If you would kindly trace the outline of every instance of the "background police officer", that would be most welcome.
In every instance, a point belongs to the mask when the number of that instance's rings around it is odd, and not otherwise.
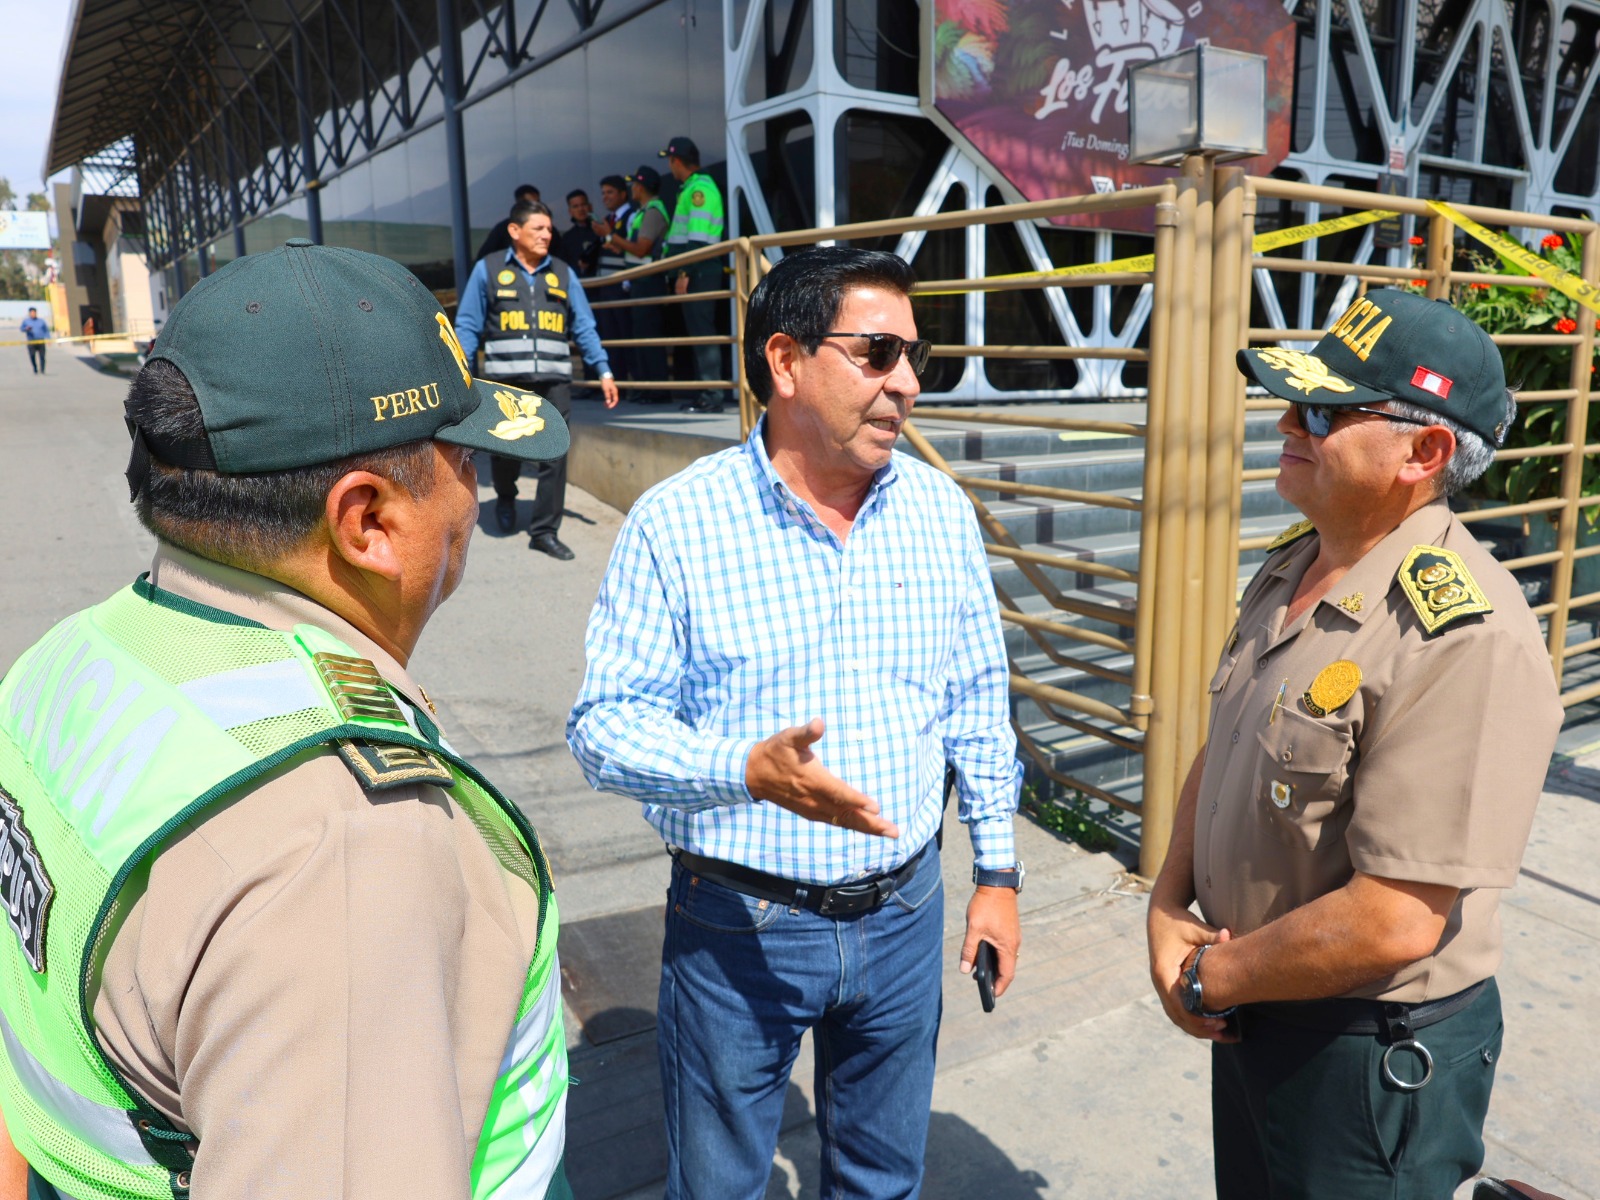
[[[626,181],[621,175],[608,175],[600,181],[600,193],[605,216],[591,222],[591,229],[600,240],[595,277],[600,279],[626,269],[627,263],[622,250],[615,240],[615,235],[624,232],[633,210]],[[598,331],[604,343],[631,337],[633,310],[626,308],[602,308],[593,309]],[[607,347],[615,374],[624,379],[633,379],[633,354],[629,347]],[[629,283],[596,288],[588,298],[592,304],[626,300],[630,293]]]
[[[726,224],[722,194],[714,181],[700,169],[700,151],[690,137],[676,136],[658,156],[667,158],[669,169],[680,186],[665,246],[666,257],[722,242],[725,238]],[[719,290],[724,286],[723,267],[720,258],[691,264],[676,276],[675,289],[678,294]],[[713,336],[716,332],[715,306],[712,301],[683,304],[683,318],[688,336]],[[720,378],[722,355],[717,345],[698,345],[693,348],[699,380],[708,381]],[[715,389],[706,389],[694,400],[680,407],[687,411],[718,412],[723,408],[723,395]]]
[[[607,246],[621,253],[625,269],[635,267],[660,259],[670,218],[659,196],[660,175],[651,168],[642,165],[627,180],[630,190],[631,204],[625,228],[612,230]],[[634,347],[634,379],[650,382],[666,382],[668,368],[665,348],[660,346]],[[663,334],[662,310],[658,305],[647,305],[625,310],[632,314],[632,336],[639,339],[660,338]],[[666,296],[666,277],[661,273],[632,280],[629,295],[634,300],[656,299]],[[660,394],[642,390],[631,397],[637,402],[650,402]]]
[[[548,207],[528,201],[514,207],[508,227],[514,244],[497,264],[486,258],[475,264],[459,303],[456,328],[469,362],[482,347],[485,377],[539,392],[564,418],[570,414],[571,341],[576,341],[585,361],[599,373],[606,408],[618,404],[618,391],[588,303],[571,267],[549,254],[554,229]],[[537,484],[530,529],[531,547],[565,562],[574,554],[558,537],[566,488],[566,457],[536,464]],[[497,498],[496,515],[500,530],[509,533],[515,528],[515,500],[521,461],[497,454],[490,461]]]
[[[559,924],[545,860],[526,818],[450,748],[428,696],[406,668],[430,616],[459,583],[478,509],[474,450],[493,447],[530,460],[565,451],[565,423],[535,396],[473,380],[443,311],[413,274],[383,257],[298,242],[233,262],[198,283],[172,311],[124,404],[134,443],[127,477],[140,521],[159,539],[150,572],[96,607],[65,618],[0,680],[0,832],[9,866],[0,887],[10,920],[0,934],[0,1098],[7,1132],[31,1165],[30,1197],[307,1200],[469,1199],[494,1194],[562,1198],[566,1062],[555,946]]]
[[[1240,370],[1292,405],[1277,424],[1284,441],[1276,490],[1310,518],[1285,533],[1248,589],[1211,688],[1210,738],[1183,787],[1167,859],[1152,891],[1148,917],[1151,976],[1169,1017],[1189,1033],[1214,1040],[1212,1094],[1217,1191],[1220,1199],[1449,1197],[1483,1162],[1482,1128],[1500,1049],[1501,1009],[1493,975],[1500,958],[1499,893],[1514,884],[1562,715],[1544,641],[1518,585],[1452,514],[1446,497],[1472,483],[1490,464],[1515,411],[1498,351],[1488,336],[1448,304],[1389,289],[1360,298],[1309,354],[1276,348],[1239,352]]]

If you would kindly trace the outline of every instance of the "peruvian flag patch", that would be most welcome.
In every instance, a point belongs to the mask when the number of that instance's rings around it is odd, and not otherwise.
[[[1411,381],[1412,385],[1443,399],[1447,398],[1453,384],[1452,380],[1420,366],[1416,370]]]

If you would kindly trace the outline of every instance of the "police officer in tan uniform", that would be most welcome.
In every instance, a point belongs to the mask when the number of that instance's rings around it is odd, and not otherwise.
[[[1514,883],[1562,715],[1545,645],[1518,585],[1452,514],[1446,499],[1483,473],[1515,413],[1498,352],[1487,335],[1446,303],[1385,289],[1358,300],[1309,354],[1279,348],[1240,351],[1240,371],[1292,405],[1277,425],[1284,439],[1277,490],[1309,518],[1285,532],[1248,588],[1210,689],[1210,735],[1182,790],[1168,857],[1151,894],[1148,927],[1152,979],[1170,1019],[1189,1034],[1211,1039],[1217,1195],[1221,1198],[1446,1198],[1482,1164],[1482,1133],[1503,1029],[1494,975],[1501,954],[1498,896]]]

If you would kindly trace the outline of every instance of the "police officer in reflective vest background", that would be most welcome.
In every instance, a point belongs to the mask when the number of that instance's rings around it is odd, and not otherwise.
[[[606,247],[621,252],[624,269],[630,269],[655,261],[661,257],[669,222],[665,206],[659,198],[660,176],[654,169],[641,165],[633,175],[627,177],[631,200],[625,227],[613,230]],[[667,350],[660,346],[635,347],[632,354],[633,379],[649,383],[659,383],[668,380]],[[662,309],[655,304],[620,311],[631,313],[631,336],[638,339],[655,339],[663,336]],[[666,296],[666,275],[654,274],[633,280],[629,287],[629,297],[635,300],[657,299]],[[634,402],[653,402],[663,395],[671,394],[647,390],[633,392]]]
[[[483,258],[474,267],[460,299],[455,326],[469,363],[481,346],[484,354],[483,376],[541,394],[564,418],[570,414],[571,342],[576,341],[584,360],[599,373],[606,408],[615,407],[620,396],[588,303],[571,266],[549,254],[554,230],[550,210],[540,202],[523,202],[513,207],[507,228],[514,244],[498,262]],[[530,547],[564,562],[575,555],[558,537],[566,490],[566,458],[537,464],[537,483],[530,528]],[[490,462],[497,499],[496,516],[500,531],[510,534],[516,526],[515,501],[521,462],[498,454]]]
[[[726,236],[726,221],[722,194],[713,179],[701,170],[700,151],[689,137],[676,136],[659,155],[665,158],[679,189],[665,247],[665,256],[681,254],[721,242]],[[678,295],[720,290],[724,287],[723,263],[719,258],[690,264],[676,275],[674,286]],[[717,334],[714,301],[702,301],[682,305],[684,324],[688,336],[703,337]],[[722,355],[718,345],[698,345],[693,348],[698,380],[710,381],[720,378]],[[681,407],[686,411],[720,412],[724,404],[721,391],[709,388]]]
[[[139,520],[158,540],[150,571],[97,606],[64,617],[0,679],[0,892],[10,928],[0,930],[0,1106],[35,1200],[389,1200],[400,1195],[452,1200],[509,1195],[571,1200],[563,1167],[567,1073],[556,946],[559,924],[547,862],[527,817],[451,747],[430,697],[406,669],[425,624],[460,582],[478,511],[475,449],[540,461],[566,452],[566,424],[538,396],[473,379],[447,318],[422,282],[389,259],[301,240],[238,260],[200,281],[172,310],[124,404],[134,446],[127,476]]]

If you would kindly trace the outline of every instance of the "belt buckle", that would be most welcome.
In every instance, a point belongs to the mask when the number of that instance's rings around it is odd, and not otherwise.
[[[881,903],[882,896],[878,882],[867,884],[850,884],[827,889],[818,908],[819,914],[824,916],[853,914]]]

